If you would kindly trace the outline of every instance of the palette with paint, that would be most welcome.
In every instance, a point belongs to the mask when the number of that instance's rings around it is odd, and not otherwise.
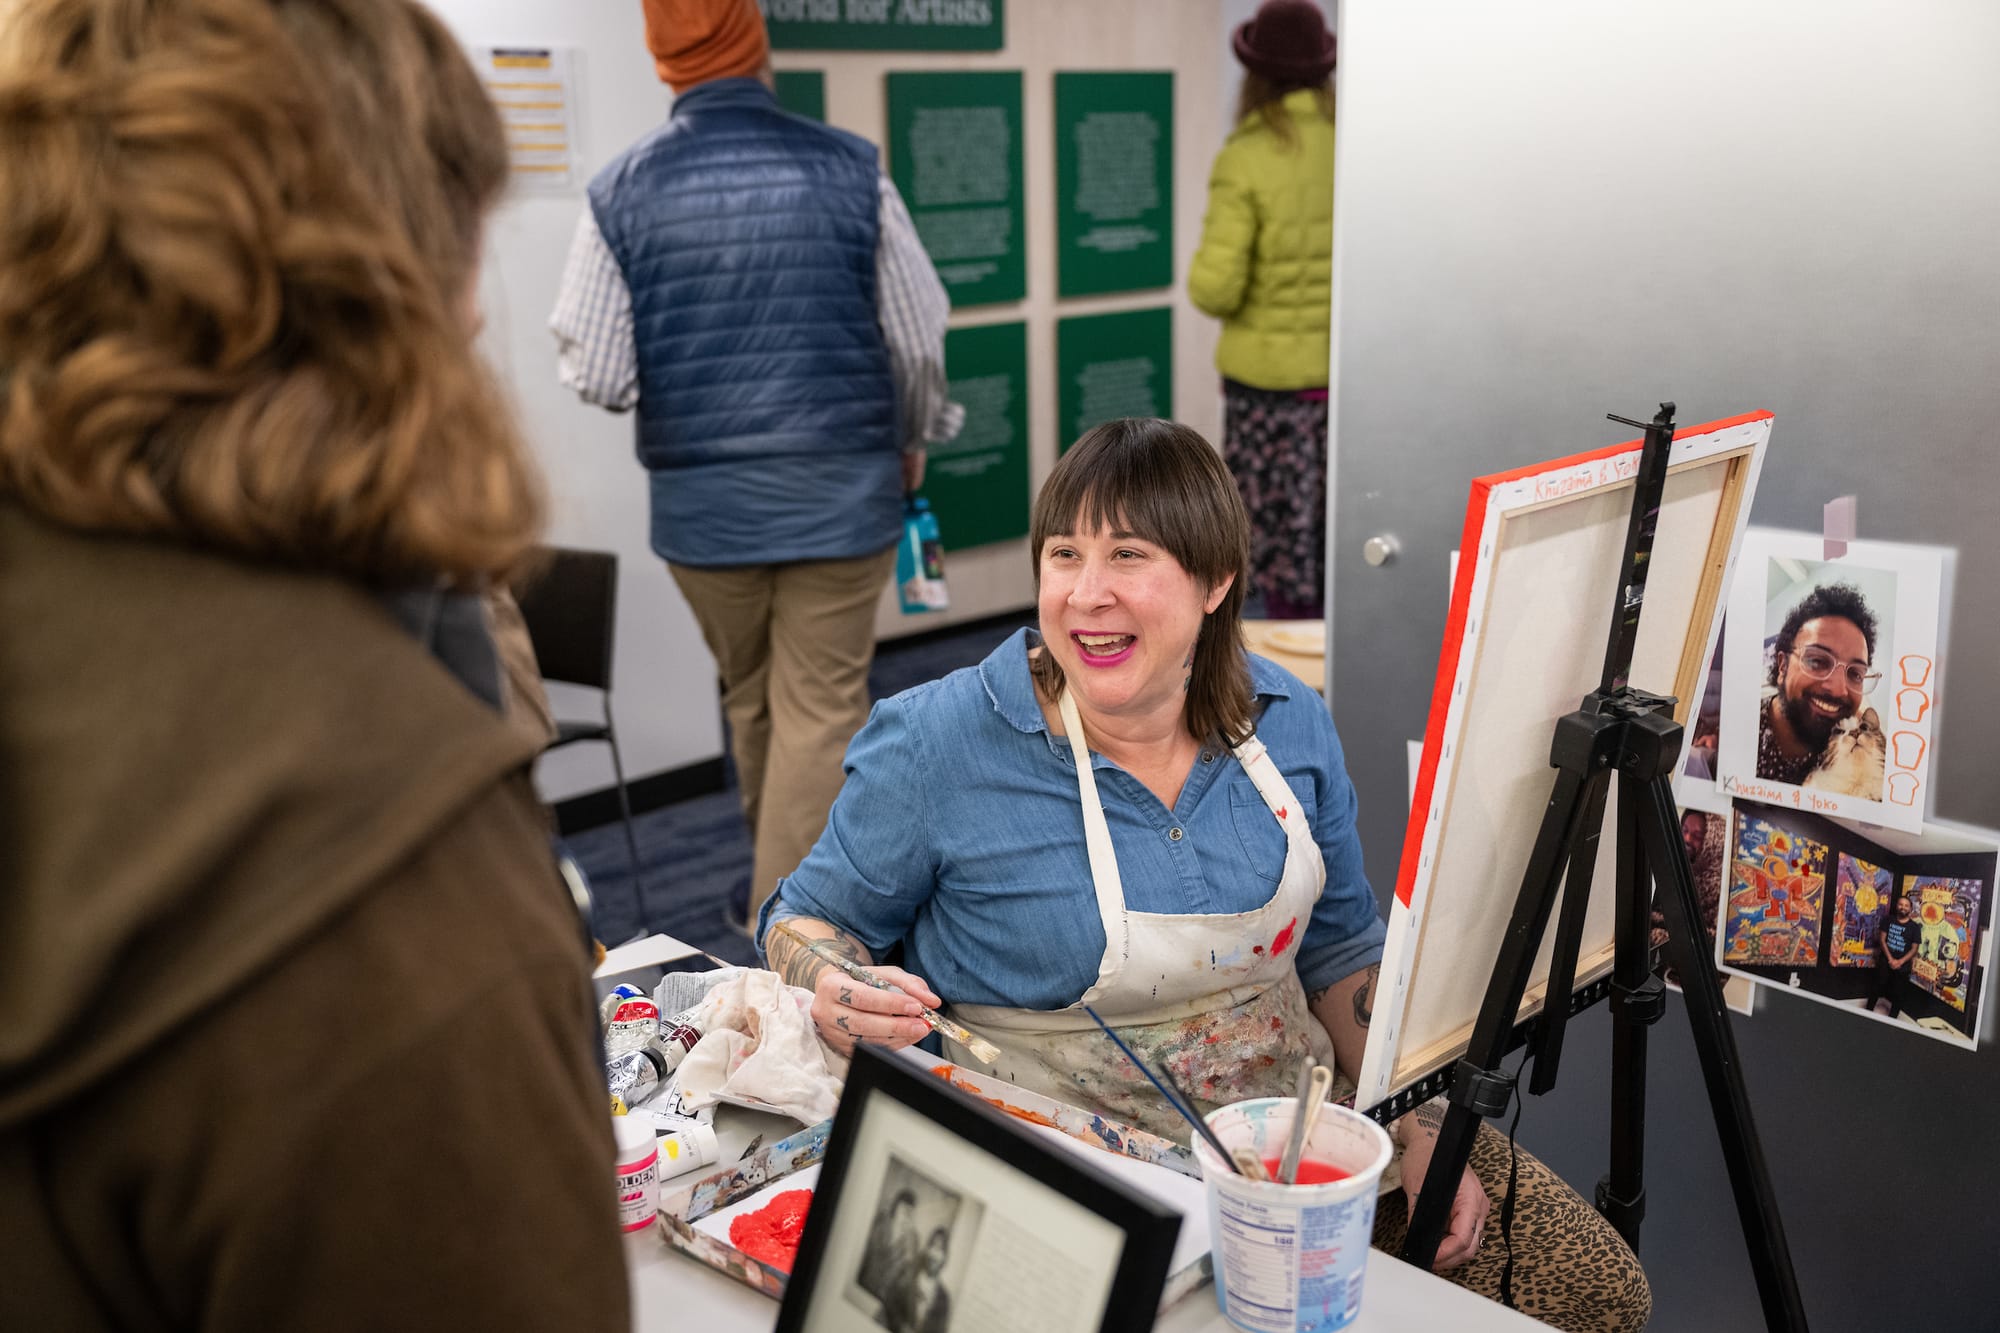
[[[833,1123],[830,1119],[761,1149],[750,1157],[663,1193],[659,1213],[660,1233],[668,1246],[775,1299],[784,1297],[792,1265],[785,1245],[797,1246],[801,1208],[796,1193],[815,1189]],[[1181,1212],[1183,1220],[1161,1299],[1163,1309],[1210,1279],[1210,1247],[1204,1187],[1191,1154],[1180,1145],[948,1062],[932,1061],[925,1066],[930,1074],[1031,1126],[1036,1137],[1061,1151],[1081,1154],[1127,1183]]]

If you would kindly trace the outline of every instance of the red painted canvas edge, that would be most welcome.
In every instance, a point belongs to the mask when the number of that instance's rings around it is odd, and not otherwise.
[[[1410,807],[1395,893],[1396,899],[1409,908],[1427,820],[1423,817],[1431,802],[1451,693],[1463,647],[1471,591],[1491,493],[1499,485],[1544,473],[1592,463],[1640,448],[1644,440],[1635,439],[1594,450],[1480,477],[1473,481],[1460,543],[1460,561],[1454,584],[1427,721],[1415,793]],[[1770,411],[1760,410],[1676,430],[1675,440],[1709,434],[1752,422],[1775,419]]]

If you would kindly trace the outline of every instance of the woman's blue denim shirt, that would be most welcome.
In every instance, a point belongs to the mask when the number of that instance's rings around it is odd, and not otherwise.
[[[845,754],[845,782],[815,848],[763,908],[758,937],[773,919],[807,915],[852,932],[877,958],[902,940],[906,966],[947,1001],[1049,1010],[1073,1005],[1096,979],[1105,942],[1088,861],[1074,761],[1067,740],[1051,734],[1036,701],[1026,654],[1034,641],[1024,628],[980,663],[880,702]],[[1172,811],[1136,779],[1093,751],[1092,758],[1129,909],[1155,913],[1236,913],[1262,906],[1275,890],[1287,851],[1283,830],[1232,753],[1212,744],[1201,752]],[[1326,881],[1296,953],[1298,972],[1309,995],[1380,959],[1385,934],[1355,828],[1357,801],[1331,717],[1320,696],[1281,667],[1252,654],[1252,685],[1263,710],[1256,729],[1311,821],[1326,864]]]

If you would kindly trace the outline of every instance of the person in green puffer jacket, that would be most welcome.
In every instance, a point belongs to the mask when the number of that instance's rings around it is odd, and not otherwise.
[[[1324,591],[1327,400],[1329,350],[1336,40],[1312,0],[1270,0],[1234,34],[1233,50],[1245,69],[1236,127],[1213,163],[1202,240],[1189,271],[1189,294],[1196,307],[1224,321],[1217,357],[1225,398],[1224,454],[1251,517],[1251,583],[1272,619],[1319,618]]]

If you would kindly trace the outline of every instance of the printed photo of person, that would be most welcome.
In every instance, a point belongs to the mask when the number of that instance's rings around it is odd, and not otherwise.
[[[1729,820],[1727,816],[1686,808],[1680,817],[1683,848],[1690,867],[1700,914],[1698,922],[1705,934],[1699,946],[1704,953],[1712,955],[1719,914],[1722,876],[1727,849]],[[1678,986],[1681,979],[1665,953],[1668,942],[1665,913],[1657,907],[1652,912],[1651,945],[1661,953],[1657,973],[1669,984]]]
[[[1921,834],[1931,801],[1932,752],[1944,658],[1941,608],[1948,604],[1954,553],[1944,548],[1885,542],[1850,542],[1837,559],[1823,559],[1826,542],[1815,534],[1747,529],[1726,605],[1715,780],[1718,794]],[[1694,779],[1684,775],[1676,788],[1684,804],[1702,805]]]
[[[1758,715],[1757,772],[1758,778],[1877,801],[1882,800],[1887,744],[1881,713],[1867,702],[1885,676],[1876,664],[1878,648],[1888,641],[1893,605],[1878,608],[1854,581],[1814,583],[1788,607],[1768,645],[1766,682]],[[1774,574],[1796,587],[1797,581],[1775,567],[1787,562],[1773,561]]]
[[[1714,782],[1718,772],[1718,751],[1723,693],[1723,654],[1726,635],[1726,624],[1718,629],[1717,639],[1706,674],[1701,678],[1699,702],[1686,721],[1681,777],[1691,782]]]
[[[1983,961],[2000,840],[1990,831],[1933,820],[1920,835],[1774,805],[1737,801],[1724,886],[1721,967],[1725,973],[1792,997],[1806,999],[1966,1048],[1980,1044],[1984,991]]]
[[[883,1323],[894,1333],[948,1333],[951,1311],[951,1294],[942,1277],[950,1256],[950,1231],[943,1226],[929,1232],[918,1262],[905,1272],[901,1283],[894,1287],[885,1302]]]
[[[875,1212],[858,1266],[845,1291],[846,1301],[890,1333],[949,1333],[953,1294],[959,1287],[984,1208],[981,1203],[943,1185],[893,1151],[888,1156]]]

